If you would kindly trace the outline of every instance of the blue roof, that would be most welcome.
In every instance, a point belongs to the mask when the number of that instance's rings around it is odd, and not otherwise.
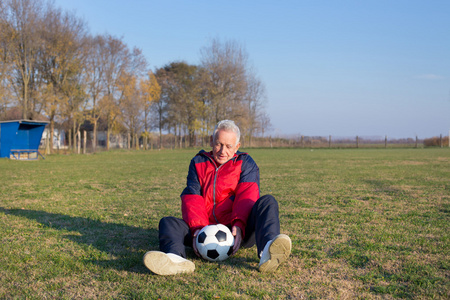
[[[45,125],[51,123],[48,121],[44,121],[26,120],[11,120],[9,121],[0,121],[0,123],[17,123],[22,124],[39,125]]]

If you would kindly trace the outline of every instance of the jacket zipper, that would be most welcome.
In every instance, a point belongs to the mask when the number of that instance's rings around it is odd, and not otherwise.
[[[232,157],[224,163],[219,166],[220,167],[215,168],[215,173],[213,187],[213,210],[212,212],[215,220],[218,225],[219,223],[215,213],[216,203],[216,183],[219,169],[225,164],[227,163],[235,157]],[[215,163],[214,160],[207,156],[208,158],[214,165],[215,167]]]
[[[218,220],[215,213],[216,203],[216,184],[218,173],[219,170],[222,165],[220,165],[220,166],[216,168],[215,173],[214,181],[213,186],[213,211],[212,211],[214,218],[217,224],[218,223],[220,222]]]

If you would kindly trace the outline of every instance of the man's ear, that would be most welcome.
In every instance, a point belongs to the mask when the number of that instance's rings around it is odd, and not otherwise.
[[[241,143],[239,142],[236,147],[236,151],[235,154],[237,152],[240,147]]]

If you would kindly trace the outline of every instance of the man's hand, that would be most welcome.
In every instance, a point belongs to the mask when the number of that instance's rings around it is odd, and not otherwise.
[[[233,251],[231,255],[234,255],[239,249],[242,242],[242,232],[240,228],[236,226],[233,226],[232,229],[232,234],[234,237],[234,242]]]
[[[200,255],[197,248],[196,242],[196,238],[198,234],[200,231],[200,229],[198,229],[194,232],[193,237],[193,239],[192,244],[194,252],[199,258],[200,256]]]

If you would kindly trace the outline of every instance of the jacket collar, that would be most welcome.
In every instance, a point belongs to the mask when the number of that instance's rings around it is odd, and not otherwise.
[[[196,154],[201,156],[202,155],[210,158],[213,159],[212,151],[210,151],[208,152],[202,149],[203,150],[201,150]],[[244,154],[248,154],[245,152],[243,152],[237,151],[234,155],[232,159],[234,159],[234,158]]]

